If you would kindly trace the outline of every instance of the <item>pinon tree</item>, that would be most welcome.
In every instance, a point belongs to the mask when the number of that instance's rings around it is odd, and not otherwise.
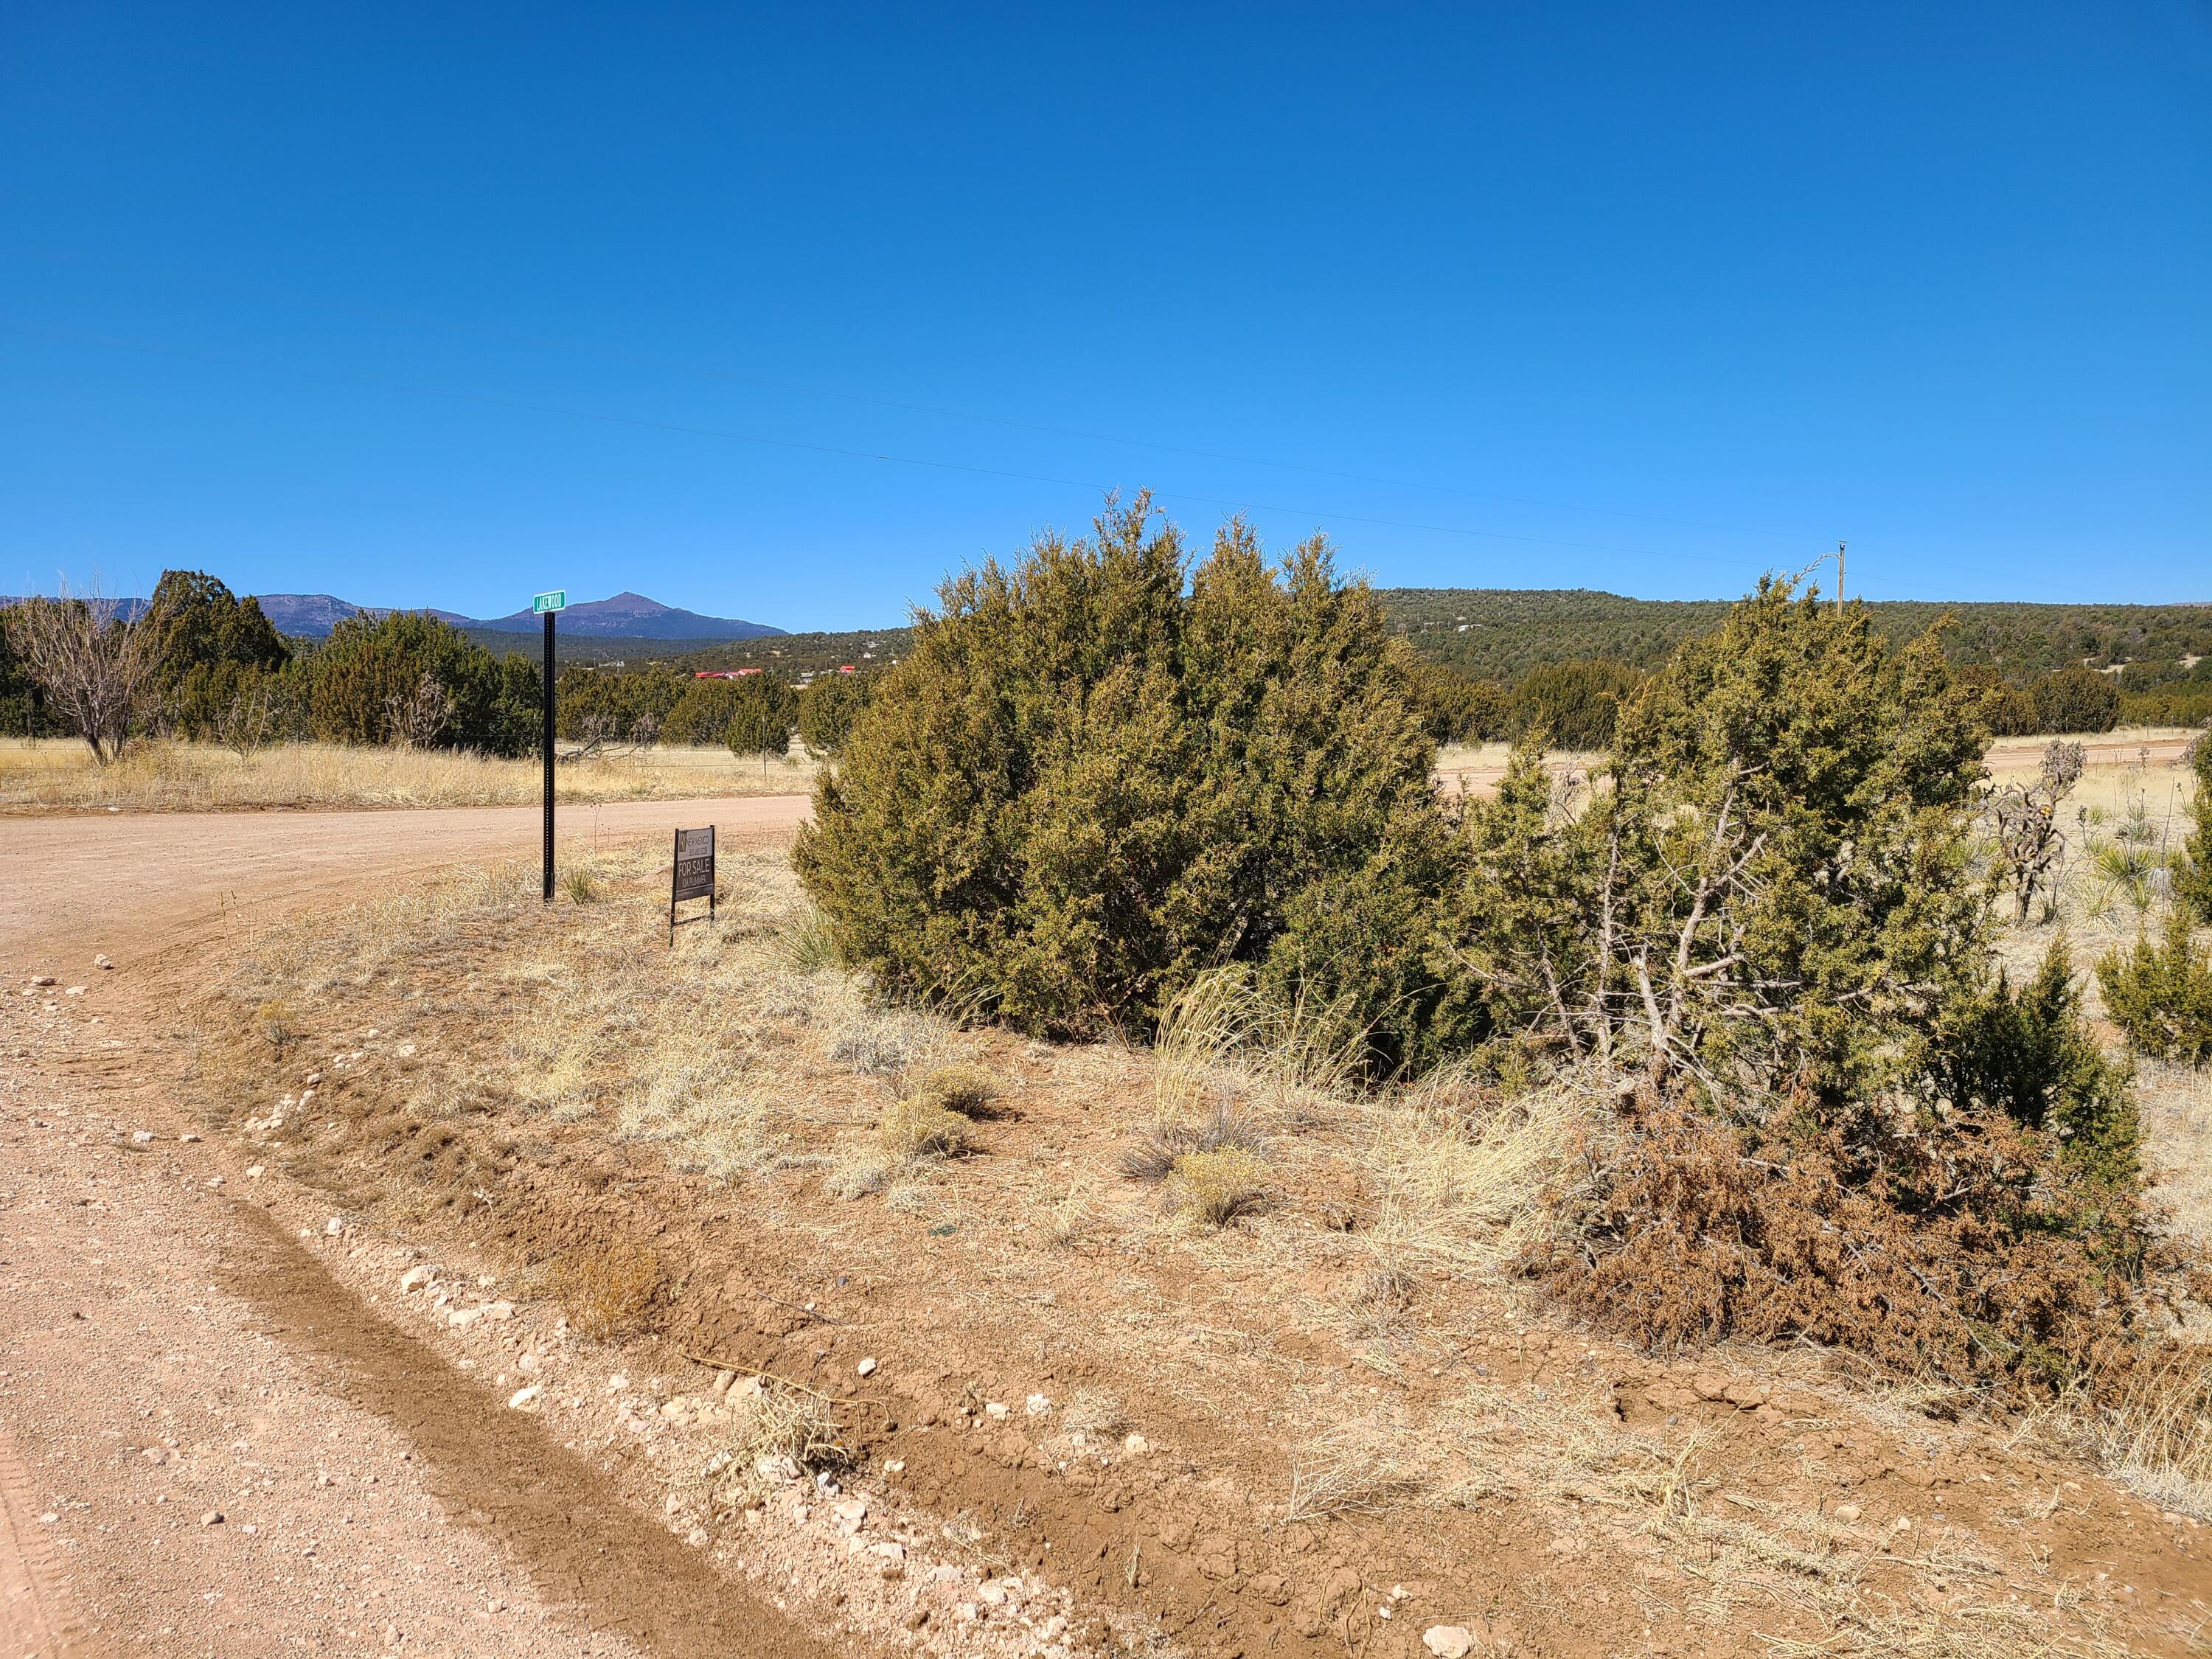
[[[1530,752],[1518,757],[1498,799],[1468,810],[1467,873],[1443,908],[1431,961],[1449,988],[1438,1012],[1617,1067],[1631,1089],[1532,1266],[1569,1304],[1664,1347],[1725,1334],[1802,1335],[1853,1346],[1898,1368],[1966,1380],[2051,1386],[2125,1348],[2142,1314],[2136,1279],[2146,1251],[2126,1072],[2104,1061],[2083,1026],[2063,950],[2017,990],[1996,973],[1984,933],[1991,891],[1971,854],[1984,737],[1975,697],[1954,690],[1935,635],[1890,648],[1857,607],[1840,610],[1769,581],[1675,657],[1622,708],[1605,777],[1586,799],[1566,798]]]
[[[1690,641],[1622,708],[1602,787],[1582,811],[1564,810],[1532,754],[1519,757],[1497,801],[1474,805],[1467,816],[1472,864],[1441,928],[1439,969],[1486,1000],[1499,1030],[1540,1030],[1567,1048],[1631,1061],[1657,1080],[1682,1076],[1741,1100],[1867,1098],[1917,1063],[1918,1034],[1962,983],[1978,983],[1984,895],[1969,859],[1968,833],[1984,738],[1970,702],[1952,694],[1935,636],[1891,650],[1856,606],[1840,611],[1771,580],[1732,611],[1721,628]]]
[[[1139,497],[1109,506],[1088,539],[1042,535],[1012,567],[990,561],[945,583],[938,611],[918,612],[910,654],[883,676],[847,738],[835,775],[823,776],[794,857],[844,956],[897,994],[948,998],[1028,1030],[1063,1034],[1148,1029],[1166,1000],[1211,965],[1261,963],[1284,944],[1318,887],[1354,878],[1383,854],[1396,825],[1437,823],[1428,777],[1433,748],[1409,699],[1409,665],[1368,589],[1336,580],[1325,544],[1316,538],[1271,568],[1248,526],[1232,521],[1194,568],[1180,533]]]

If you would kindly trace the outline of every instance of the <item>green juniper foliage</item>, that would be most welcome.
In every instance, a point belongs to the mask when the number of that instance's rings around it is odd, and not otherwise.
[[[2187,915],[2179,905],[2168,917],[2164,944],[2156,945],[2142,935],[2124,952],[2116,949],[2100,960],[2095,969],[2108,1012],[2137,1050],[2154,1057],[2200,1064],[2212,1055],[2212,965],[2197,948]]]
[[[799,720],[798,699],[786,684],[764,673],[747,677],[736,682],[721,738],[734,754],[743,757],[760,756],[764,772],[770,759],[785,755]]]
[[[846,674],[834,670],[825,673],[799,696],[798,730],[802,741],[812,752],[834,757],[841,753],[858,715],[872,690],[873,675]]]
[[[2201,732],[2190,745],[2189,756],[2196,787],[2191,801],[2191,829],[2174,878],[2175,898],[2200,921],[2212,921],[2212,740]]]
[[[1563,811],[1532,750],[1518,757],[1497,800],[1471,804],[1465,817],[1473,863],[1441,915],[1433,965],[1457,998],[1483,1006],[1494,1029],[1540,1034],[1567,1049],[1635,1060],[1656,1079],[1682,1076],[1747,1102],[1868,1100],[1917,1073],[1936,1012],[1981,974],[1984,894],[1970,867],[1967,832],[1984,735],[1964,701],[1953,696],[1934,636],[1892,649],[1858,607],[1838,609],[1768,580],[1711,633],[1691,641],[1623,707],[1605,775],[1584,811]]]
[[[1111,501],[1089,540],[1042,535],[1012,568],[990,561],[945,583],[938,611],[918,613],[908,658],[880,677],[798,842],[795,864],[835,933],[840,955],[897,994],[950,998],[1026,1030],[1059,1033],[1149,1029],[1166,1000],[1208,966],[1285,956],[1322,967],[1358,941],[1315,937],[1334,920],[1314,893],[1442,836],[1428,775],[1434,749],[1411,702],[1408,664],[1364,585],[1338,582],[1324,542],[1310,540],[1271,570],[1249,527],[1232,520],[1194,569],[1180,534],[1139,496],[1125,507]],[[1340,974],[1370,971],[1364,954]]]
[[[2139,1123],[2131,1093],[2130,1067],[2106,1059],[2081,1017],[2080,994],[2063,936],[2054,939],[2036,974],[2015,991],[2002,972],[1984,993],[1963,999],[1944,1012],[1936,1045],[1930,1078],[1939,1097],[1954,1108],[1986,1106],[2002,1110],[2022,1128],[2048,1133],[2062,1142],[2062,1160],[2110,1187],[2129,1188],[2139,1179]]]
[[[362,613],[337,623],[326,643],[307,661],[308,723],[313,737],[342,743],[380,743],[393,738],[392,703],[414,696],[426,678],[442,690],[450,709],[434,739],[441,746],[504,756],[527,755],[538,744],[542,713],[539,670],[520,652],[499,659],[441,620],[415,612],[396,612],[376,618]]]

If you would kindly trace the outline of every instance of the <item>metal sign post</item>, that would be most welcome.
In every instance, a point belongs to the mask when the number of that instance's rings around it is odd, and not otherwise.
[[[679,902],[705,897],[709,907],[707,917],[685,917],[685,922],[706,920],[712,923],[715,914],[715,828],[712,826],[696,830],[675,830],[670,908],[669,939],[672,948],[678,926],[677,908]]]
[[[543,830],[543,901],[550,905],[554,895],[555,835],[555,714],[556,617],[566,604],[565,590],[536,595],[532,609],[544,617],[542,686]]]

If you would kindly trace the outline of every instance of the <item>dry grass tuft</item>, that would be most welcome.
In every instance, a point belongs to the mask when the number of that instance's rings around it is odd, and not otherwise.
[[[916,1090],[917,1098],[971,1118],[985,1111],[1004,1093],[999,1079],[986,1068],[970,1063],[957,1062],[936,1066],[923,1076]]]
[[[826,1195],[838,1200],[850,1201],[883,1191],[889,1183],[892,1167],[879,1158],[860,1157],[844,1159],[834,1165],[823,1179],[823,1190]]]
[[[969,1120],[933,1103],[918,1098],[911,1098],[896,1103],[886,1109],[878,1128],[878,1139],[884,1152],[895,1160],[905,1162],[931,1156],[951,1157],[968,1148]]]
[[[1210,1115],[1200,1123],[1162,1122],[1122,1155],[1120,1170],[1127,1178],[1155,1186],[1170,1179],[1184,1157],[1229,1149],[1241,1150],[1258,1156],[1263,1143],[1255,1127],[1218,1104]]]
[[[1567,1079],[1509,1100],[1462,1075],[1438,1074],[1411,1091],[1379,1118],[1366,1161],[1382,1194],[1369,1245],[1386,1268],[1460,1274],[1494,1270],[1519,1255],[1531,1227],[1541,1218],[1543,1199],[1579,1139],[1603,1120],[1605,1093],[1593,1079]]]
[[[831,1401],[817,1393],[772,1378],[751,1378],[732,1386],[724,1404],[737,1419],[726,1442],[705,1468],[705,1478],[714,1486],[716,1506],[726,1512],[743,1508],[777,1485],[817,1472],[843,1468],[850,1462]]]
[[[1128,1427],[1129,1420],[1121,1396],[1111,1389],[1097,1386],[1085,1386],[1076,1390],[1066,1404],[1062,1415],[1066,1428],[1086,1434],[1108,1437],[1118,1435]]]
[[[1090,1236],[1098,1223],[1090,1194],[1079,1188],[1072,1188],[1066,1196],[1046,1211],[1040,1222],[1040,1231],[1046,1248],[1057,1250],[1071,1250]]]
[[[1243,1146],[1224,1146],[1214,1149],[1186,1152],[1176,1158],[1173,1166],[1174,1181],[1182,1212],[1203,1224],[1220,1227],[1259,1207],[1265,1200],[1270,1167],[1264,1158]]]
[[[1349,1032],[1328,1009],[1310,1007],[1302,1000],[1286,1008],[1261,996],[1243,969],[1227,967],[1203,973],[1164,1010],[1153,1043],[1156,1115],[1162,1122],[1186,1121],[1244,1092],[1256,1091],[1284,1103],[1340,1094],[1357,1078],[1364,1063],[1364,1032]]]
[[[2070,1403],[2051,1413],[2044,1421],[2046,1431],[2085,1452],[2123,1486],[2162,1509],[2212,1522],[2212,1358],[2202,1352],[2174,1351],[2138,1363],[2107,1383],[2094,1403]]]
[[[547,1275],[548,1286],[566,1310],[572,1327],[588,1340],[603,1340],[641,1328],[668,1280],[659,1255],[649,1250],[617,1243],[576,1249],[557,1259]]]
[[[1292,1460],[1285,1521],[1292,1523],[1381,1511],[1409,1499],[1420,1486],[1382,1426],[1361,1418],[1340,1423],[1311,1439]]]
[[[252,1024],[257,1034],[280,1054],[302,1034],[297,1018],[286,1003],[277,998],[263,1000],[253,1012]]]

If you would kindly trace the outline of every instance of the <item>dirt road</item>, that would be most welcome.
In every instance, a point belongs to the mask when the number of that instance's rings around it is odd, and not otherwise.
[[[334,1268],[365,1248],[325,1234],[304,1199],[194,1133],[162,1086],[171,1004],[159,989],[231,902],[282,907],[440,863],[534,855],[539,821],[532,809],[10,820],[0,832],[0,1656],[409,1651],[437,1654],[804,1656],[823,1652],[815,1638],[635,1514],[600,1471],[456,1373],[435,1349],[392,1328]],[[807,805],[796,797],[621,805],[564,813],[564,844],[591,844],[712,821],[732,841],[788,833]]]
[[[170,946],[219,918],[232,902],[291,904],[325,892],[359,891],[365,882],[455,862],[538,856],[541,819],[534,806],[388,811],[80,815],[0,819],[0,968],[57,972],[87,968],[94,951],[121,963]],[[561,808],[558,847],[564,849],[705,823],[717,824],[726,840],[787,834],[806,816],[808,796],[741,796],[692,802],[631,802]]]

